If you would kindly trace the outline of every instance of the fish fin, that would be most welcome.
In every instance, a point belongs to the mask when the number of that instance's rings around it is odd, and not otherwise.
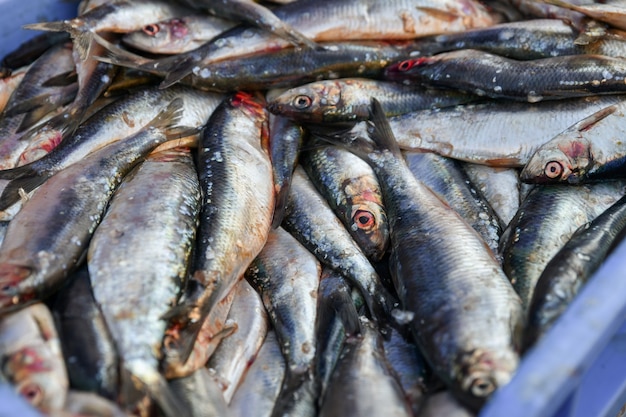
[[[89,57],[89,53],[91,49],[91,44],[94,34],[84,26],[77,24],[71,20],[43,22],[24,25],[24,29],[58,32],[69,32],[71,37],[73,40],[73,46],[82,61],[84,61]]]
[[[271,228],[276,230],[281,224],[285,214],[291,183],[290,179],[289,182],[285,182],[279,188],[276,184],[274,189],[278,188],[275,192],[275,202]]]
[[[197,134],[201,129],[201,127],[178,126],[178,124],[183,115],[184,108],[183,104],[184,102],[182,98],[178,97],[174,99],[153,118],[145,127],[147,129],[155,129],[164,130],[168,140],[172,140]]]
[[[370,114],[368,124],[368,131],[369,137],[379,148],[388,150],[398,157],[403,158],[400,148],[396,140],[381,104],[376,98],[372,98],[371,101]]]
[[[78,81],[78,76],[77,71],[73,70],[69,71],[54,76],[42,83],[42,87],[60,87],[67,86],[74,83]]]
[[[459,14],[444,10],[431,7],[423,7],[417,6],[416,8],[421,11],[439,20],[448,22],[452,22],[460,18]]]
[[[96,33],[93,36],[95,42],[105,48],[107,52],[107,56],[94,56],[94,59],[111,64],[131,68],[142,69],[149,71],[150,66],[159,60],[149,59],[131,52],[116,45],[103,38],[103,37]]]
[[[619,106],[615,105],[612,105],[602,109],[580,121],[575,125],[578,132],[582,132],[590,130],[599,122],[610,115],[616,112]]]
[[[46,181],[47,177],[37,176],[33,176],[34,177],[17,178],[8,183],[0,196],[0,211],[5,210],[20,200],[23,194],[28,194]]]
[[[158,370],[153,368],[148,364],[142,361],[132,361],[124,363],[124,368],[128,373],[131,380],[136,388],[144,388],[148,394],[157,404],[166,417],[177,417],[191,415],[190,409],[189,411],[186,405],[177,398],[174,393],[168,385],[165,377],[158,372]],[[125,385],[130,388],[128,384]]]
[[[159,88],[164,89],[169,87],[177,83],[181,80],[187,76],[191,74],[192,70],[193,58],[190,56],[179,57],[174,58],[182,58],[177,63],[172,69],[171,71],[167,71],[163,81],[159,84]]]

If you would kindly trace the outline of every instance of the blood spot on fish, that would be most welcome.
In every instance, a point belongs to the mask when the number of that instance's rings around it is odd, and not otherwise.
[[[172,19],[170,23],[171,23],[171,32],[173,37],[178,38],[184,38],[188,33],[188,28],[185,21],[182,19]]]
[[[303,353],[310,353],[311,351],[311,346],[309,342],[306,342],[302,344],[301,349]]]
[[[575,159],[581,156],[587,156],[587,146],[583,143],[577,141],[573,141],[568,143],[557,146],[564,153],[569,157]]]

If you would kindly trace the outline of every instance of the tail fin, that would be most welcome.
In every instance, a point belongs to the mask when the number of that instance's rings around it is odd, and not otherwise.
[[[11,181],[7,185],[0,196],[0,211],[6,210],[8,208],[19,201],[24,192],[27,194],[32,191],[45,182],[48,177],[46,176],[31,176],[33,177],[19,178]]]
[[[84,26],[73,20],[66,20],[62,21],[43,22],[24,25],[23,28],[32,30],[36,30],[56,32],[68,32],[73,40],[74,49],[78,52],[80,59],[84,61],[88,58],[91,47],[91,43],[94,37],[94,33]]]
[[[122,372],[122,378],[126,377],[139,382],[147,392],[150,397],[156,402],[166,417],[177,417],[191,415],[188,411],[186,405],[177,398],[167,383],[164,377],[154,368],[144,361],[138,360],[124,363],[124,368],[126,372]],[[129,389],[132,385],[127,383],[121,385]]]
[[[173,100],[152,119],[145,127],[145,129],[163,130],[168,140],[171,140],[196,134],[201,129],[196,127],[180,126],[178,125],[183,115],[184,107],[182,98],[178,97]]]

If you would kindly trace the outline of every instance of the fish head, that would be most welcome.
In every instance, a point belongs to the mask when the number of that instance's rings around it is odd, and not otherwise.
[[[4,310],[8,311],[18,306],[21,306],[35,300],[37,296],[36,292],[32,283],[35,279],[35,270],[29,266],[9,263],[0,263],[0,311]]]
[[[60,347],[52,348],[53,344],[42,342],[28,345],[4,358],[2,365],[2,372],[20,395],[33,406],[43,411],[61,410],[64,406],[68,388],[68,381],[62,356],[60,354]],[[54,340],[57,345],[59,340]]]
[[[122,41],[127,45],[137,49],[150,52],[166,54],[167,53],[177,53],[179,46],[189,34],[189,29],[185,20],[181,18],[174,18],[163,21],[146,25],[139,30],[131,32],[123,36]]]
[[[295,120],[316,123],[336,121],[340,117],[343,110],[342,101],[342,89],[335,81],[328,81],[316,82],[287,90],[272,100],[267,107],[269,111],[275,114],[290,118]]]
[[[550,183],[563,182],[578,183],[593,162],[589,152],[589,144],[581,140],[572,140],[561,143],[556,146],[551,145],[550,142],[536,151],[525,166],[520,175],[521,180],[525,182],[540,183]]]
[[[457,363],[457,368],[458,372],[456,376],[455,390],[459,390],[460,398],[470,406],[480,408],[489,397],[500,387],[505,385],[509,382],[519,363],[519,357],[512,348],[510,349],[499,349],[496,351],[492,351],[484,349],[476,349],[465,353],[459,356]]]
[[[386,212],[382,202],[382,198],[376,184],[369,185],[366,178],[357,178],[346,185],[346,194],[352,196],[350,210],[350,230],[354,236],[357,242],[367,257],[374,260],[380,260],[384,255],[388,246],[389,240],[389,230]]]

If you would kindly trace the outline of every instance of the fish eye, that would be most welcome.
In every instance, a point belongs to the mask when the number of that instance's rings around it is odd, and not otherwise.
[[[492,393],[496,389],[495,385],[491,380],[478,377],[473,380],[470,387],[470,391],[474,396],[479,397],[486,397]]]
[[[407,60],[400,62],[397,67],[399,71],[406,71],[410,69],[413,65],[411,60]]]
[[[41,402],[43,398],[43,393],[39,385],[32,383],[28,383],[23,386],[19,389],[19,394],[24,398],[31,404],[37,407]]]
[[[160,28],[158,24],[154,23],[155,24],[149,24],[143,27],[142,30],[143,32],[149,36],[155,36],[160,30]]]
[[[305,95],[300,95],[296,97],[295,97],[293,101],[293,103],[294,107],[301,110],[304,109],[309,108],[312,103],[312,102],[311,98]]]
[[[359,229],[369,229],[375,225],[375,217],[371,212],[363,210],[357,210],[353,216],[353,220]]]
[[[544,173],[547,177],[552,179],[558,177],[562,174],[564,169],[561,163],[557,161],[551,161],[546,164],[544,169]]]

